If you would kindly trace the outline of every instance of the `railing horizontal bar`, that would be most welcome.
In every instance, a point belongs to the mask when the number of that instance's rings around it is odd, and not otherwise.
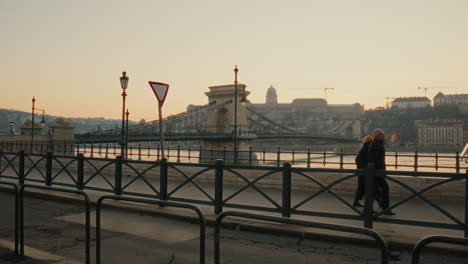
[[[295,210],[291,210],[292,215],[293,214],[311,216],[321,217],[330,218],[335,218],[351,220],[357,220],[362,221],[363,219],[363,217],[356,215],[351,215],[335,213],[328,213],[324,212],[310,211],[299,210],[293,209]]]
[[[446,229],[459,230],[464,230],[464,226],[455,224],[440,223],[423,221],[413,220],[403,219],[383,218],[377,217],[379,218],[374,219],[374,222],[378,222],[394,224],[409,225],[421,227],[442,228]]]
[[[183,202],[195,203],[199,204],[208,205],[213,205],[213,202],[210,201],[198,200],[191,199],[185,198],[169,197],[169,200]]]
[[[276,208],[268,207],[256,206],[248,205],[234,204],[230,203],[226,203],[222,205],[225,207],[226,207],[242,209],[255,210],[269,212],[281,213],[281,210]]]

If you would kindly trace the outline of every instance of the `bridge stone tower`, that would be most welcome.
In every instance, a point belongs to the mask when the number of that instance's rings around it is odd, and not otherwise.
[[[208,97],[209,103],[212,104],[219,105],[219,107],[215,107],[207,113],[207,131],[211,133],[226,134],[233,136],[229,140],[205,140],[203,143],[205,149],[213,150],[217,152],[215,156],[219,158],[225,155],[226,159],[226,163],[234,163],[234,157],[232,152],[223,153],[224,147],[228,151],[234,149],[234,142],[233,140],[235,131],[235,106],[234,102],[235,98],[235,84],[213,86],[209,87],[210,91],[205,93]],[[251,93],[245,90],[246,86],[247,85],[238,83],[237,86],[237,129],[238,149],[239,151],[237,164],[248,163],[248,153],[242,151],[248,151],[249,146],[246,142],[241,140],[246,138],[248,133],[247,112],[246,105],[240,101],[242,98],[246,98]],[[208,157],[202,157],[202,162],[213,162],[216,160],[212,160]]]

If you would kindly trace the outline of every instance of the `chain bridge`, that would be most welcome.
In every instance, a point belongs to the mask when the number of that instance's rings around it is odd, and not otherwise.
[[[169,116],[163,119],[164,136],[166,141],[183,141],[200,140],[229,142],[233,140],[235,131],[234,94],[233,85],[211,86],[209,92],[205,93],[209,99],[209,103],[202,106],[189,106],[187,111],[174,115]],[[353,143],[358,141],[357,137],[343,136],[343,132],[355,125],[353,121],[343,121],[319,134],[312,134],[299,131],[293,127],[289,127],[271,119],[252,108],[250,103],[244,104],[238,101],[237,106],[237,140],[242,141],[248,141],[258,139],[280,139],[284,138],[309,139],[318,139],[324,141],[343,143]],[[133,142],[158,141],[160,138],[159,127],[161,123],[157,120],[129,126],[126,133],[126,142]],[[78,143],[118,143],[121,139],[121,128],[100,131],[75,135]],[[249,94],[245,89],[245,85],[239,84],[238,99]]]

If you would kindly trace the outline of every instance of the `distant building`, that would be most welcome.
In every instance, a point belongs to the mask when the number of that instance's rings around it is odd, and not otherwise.
[[[266,100],[266,104],[278,104],[277,96],[276,91],[276,90],[273,86],[269,86],[271,87],[267,90]]]
[[[458,148],[463,147],[464,139],[464,122],[461,120],[416,120],[417,136],[417,140],[418,146],[423,147],[448,148]]]
[[[422,108],[431,106],[431,101],[429,98],[425,97],[398,97],[400,98],[395,98],[392,102],[392,108],[404,109],[413,108]]]
[[[361,135],[361,118],[364,112],[363,106],[358,103],[352,104],[328,104],[326,100],[322,98],[296,98],[290,103],[278,103],[278,96],[275,88],[271,85],[267,90],[265,104],[248,103],[248,107],[265,117],[276,122],[305,133],[329,134],[340,135],[359,138]]]

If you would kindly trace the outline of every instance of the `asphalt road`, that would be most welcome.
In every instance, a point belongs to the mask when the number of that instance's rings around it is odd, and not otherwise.
[[[140,214],[113,209],[104,209],[102,216],[102,263],[136,263],[140,264],[171,263],[198,263],[199,236],[198,225],[163,218],[149,214]],[[379,251],[375,248],[332,242],[306,240],[299,238],[275,236],[274,234],[262,234],[223,229],[221,233],[221,249],[222,263],[282,263],[379,263]],[[25,245],[34,248],[82,262],[84,262],[84,211],[76,204],[69,204],[56,200],[25,197]],[[11,194],[0,193],[1,216],[0,221],[0,239],[13,240],[13,198]],[[421,263],[468,263],[468,258],[450,253],[436,253],[424,251]],[[209,228],[207,234],[207,263],[213,263],[213,229]],[[401,252],[400,260],[390,263],[410,263],[410,252]],[[92,232],[92,259],[94,264],[95,254],[95,231],[93,227]],[[14,263],[5,258],[0,255],[0,263]]]

